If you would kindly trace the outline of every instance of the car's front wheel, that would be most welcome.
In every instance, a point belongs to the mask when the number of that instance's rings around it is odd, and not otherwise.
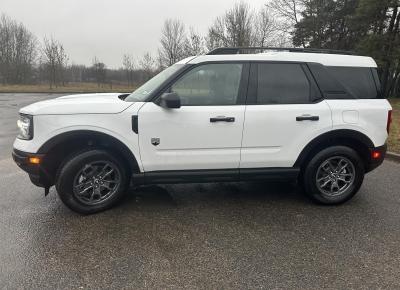
[[[67,160],[61,167],[57,175],[56,189],[63,203],[72,210],[82,214],[89,214],[105,210],[116,204],[122,197],[127,189],[128,183],[127,171],[123,163],[116,157],[104,150],[92,150],[79,153]]]
[[[352,198],[358,191],[362,184],[365,172],[364,165],[357,152],[350,148],[345,146],[333,146],[323,150],[318,153],[310,160],[305,169],[303,176],[303,182],[305,191],[307,195],[317,202],[325,204],[337,204],[342,203]]]

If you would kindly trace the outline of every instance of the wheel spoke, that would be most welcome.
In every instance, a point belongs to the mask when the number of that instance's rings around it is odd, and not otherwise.
[[[346,161],[343,159],[341,159],[338,164],[337,168],[338,168],[336,172],[341,173],[348,165],[347,161]],[[343,162],[345,164],[342,166],[339,165]]]
[[[108,171],[102,175],[102,178],[106,178],[107,177],[114,172],[114,169],[110,168],[112,169]]]
[[[110,183],[108,182],[103,182],[105,183],[101,184],[101,187],[105,188],[109,190],[110,190],[114,189],[110,187]]]
[[[328,177],[330,176],[326,175],[322,177],[318,179],[317,178],[317,182],[319,182],[323,180],[330,178]]]
[[[335,170],[333,165],[329,159],[327,162],[332,173],[333,172],[335,171]]]
[[[339,177],[338,180],[342,181],[347,184],[352,182],[350,181],[352,180],[347,180],[343,178]]]
[[[82,195],[88,191],[88,190],[93,188],[92,184],[90,183],[92,182],[84,182],[86,183],[81,183],[77,185],[74,186],[78,191],[80,195]]]
[[[332,181],[328,179],[328,180],[324,182],[321,186],[321,188],[322,188],[329,184],[329,182],[330,182]]]

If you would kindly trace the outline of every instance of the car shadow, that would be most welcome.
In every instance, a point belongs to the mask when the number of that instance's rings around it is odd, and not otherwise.
[[[186,205],[217,205],[226,204],[263,202],[268,203],[292,203],[303,204],[311,202],[302,194],[298,185],[294,182],[268,182],[263,181],[259,182],[216,183],[179,184],[177,185],[150,185],[131,188],[122,203],[122,208],[127,209],[137,207],[147,208],[156,206],[161,207],[174,208]]]

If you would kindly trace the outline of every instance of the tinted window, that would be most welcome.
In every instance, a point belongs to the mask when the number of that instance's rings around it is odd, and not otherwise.
[[[375,83],[372,72],[370,68],[356,67],[329,67],[328,65],[327,69],[345,88],[348,92],[356,98],[362,99],[377,98],[377,91]]]
[[[261,62],[258,66],[258,79],[257,102],[259,104],[285,104],[308,103],[310,98],[310,84],[300,64],[277,64],[267,63],[263,64]]]
[[[180,96],[182,105],[234,105],[237,101],[242,70],[242,64],[230,64],[210,64],[198,66],[187,73],[171,87],[171,91],[175,92]]]

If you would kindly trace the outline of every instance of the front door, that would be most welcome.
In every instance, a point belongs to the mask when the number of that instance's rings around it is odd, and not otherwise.
[[[138,112],[139,143],[141,160],[145,171],[188,170],[213,169],[238,169],[240,161],[240,152],[245,111],[244,100],[246,79],[241,77],[249,66],[239,63],[211,63],[196,66],[188,71],[166,90],[180,95],[182,107],[178,109],[166,109],[153,102],[146,103]]]

